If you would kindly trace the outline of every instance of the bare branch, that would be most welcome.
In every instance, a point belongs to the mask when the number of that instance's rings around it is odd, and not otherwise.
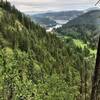
[[[96,4],[95,5],[95,6],[99,4],[98,3],[100,2],[100,0],[98,0]]]

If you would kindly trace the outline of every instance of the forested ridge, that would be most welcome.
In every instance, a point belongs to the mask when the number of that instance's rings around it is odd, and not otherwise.
[[[99,9],[97,10],[91,10],[73,19],[67,23],[62,26],[62,27],[57,29],[56,31],[60,34],[70,36],[74,38],[82,40],[86,43],[88,42],[90,45],[90,46],[95,47],[98,45],[98,42],[100,30],[100,11]]]
[[[19,11],[13,6],[11,6],[9,2],[1,2],[0,5],[0,100],[88,100],[90,99],[91,91],[92,85],[91,87],[93,71],[95,62],[95,54],[94,49],[90,46],[86,44],[81,41],[74,39],[74,40],[70,37],[65,37],[63,38],[51,33],[46,33],[45,29],[43,28],[31,21],[31,19]]]

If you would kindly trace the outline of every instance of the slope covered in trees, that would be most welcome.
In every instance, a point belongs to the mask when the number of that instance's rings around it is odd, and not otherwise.
[[[84,46],[83,48],[75,44],[71,38],[67,38],[67,39],[63,41],[63,39],[58,37],[54,34],[48,33],[46,33],[45,29],[40,27],[40,26],[35,24],[26,16],[13,7],[8,2],[6,3],[0,3],[0,100],[81,100],[79,99],[84,100],[84,97],[85,98],[89,99],[91,90],[91,77],[95,60],[95,54],[90,52],[90,48],[88,46]]]
[[[85,43],[87,42],[91,43],[89,44],[95,47],[97,45],[100,31],[99,28],[100,30],[100,10],[93,10],[88,12],[87,12],[82,15],[81,15],[78,17],[70,21],[66,24],[62,26],[63,27],[57,29],[56,31],[60,34],[61,34],[73,37],[74,38],[83,40]]]

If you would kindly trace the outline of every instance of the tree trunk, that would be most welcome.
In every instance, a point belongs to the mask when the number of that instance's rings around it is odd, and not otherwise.
[[[85,92],[85,100],[87,100],[87,71],[86,60],[85,62],[85,75],[84,79],[85,77],[84,81],[86,82],[84,82]]]
[[[80,69],[80,75],[81,79],[80,83],[81,81],[80,86],[80,99],[84,98],[83,97],[83,82],[84,84],[83,79],[83,68]]]
[[[97,56],[96,61],[95,70],[93,79],[92,88],[91,96],[91,100],[100,100],[100,37],[99,39],[98,48],[97,52]]]

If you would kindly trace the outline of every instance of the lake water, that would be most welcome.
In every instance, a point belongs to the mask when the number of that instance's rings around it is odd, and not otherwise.
[[[57,24],[58,25],[50,27],[45,31],[49,32],[53,32],[51,31],[55,28],[56,29],[62,27],[62,25],[68,23],[70,21],[66,20],[55,20]]]

